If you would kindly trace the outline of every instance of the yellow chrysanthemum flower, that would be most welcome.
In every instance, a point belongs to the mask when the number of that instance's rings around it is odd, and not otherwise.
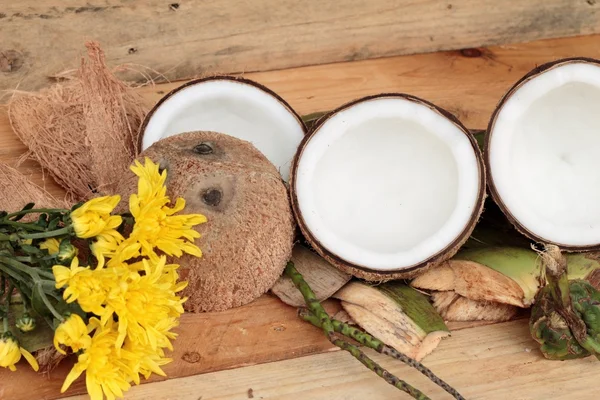
[[[131,169],[139,177],[138,184],[138,194],[131,194],[129,203],[130,211],[135,219],[133,230],[127,240],[139,242],[141,246],[141,255],[147,257],[154,254],[154,247],[168,255],[180,257],[184,252],[199,257],[202,253],[193,241],[201,236],[193,227],[206,222],[206,217],[200,214],[178,215],[173,215],[185,209],[185,200],[179,197],[172,208],[168,206],[170,199],[166,195],[164,184],[166,173],[159,174],[158,165],[153,163],[150,159],[146,158],[144,167],[138,160]]]
[[[88,334],[88,328],[82,318],[76,314],[71,314],[68,318],[63,321],[57,328],[54,334],[54,340],[53,340],[56,350],[62,354],[67,354],[59,345],[63,345],[71,348],[73,352],[77,352],[80,350],[89,348],[91,344],[92,339]]]
[[[35,358],[25,349],[19,346],[19,342],[9,333],[4,333],[0,338],[0,367],[8,368],[12,371],[16,371],[16,365],[20,360],[22,355],[36,372],[39,370],[39,366]]]
[[[171,358],[166,358],[162,349],[153,349],[149,346],[144,346],[136,342],[126,340],[122,349],[123,358],[127,360],[129,367],[133,374],[131,377],[135,384],[140,385],[140,374],[147,380],[153,372],[154,373],[160,376],[166,376],[165,372],[160,367],[173,361]]]
[[[116,342],[116,346],[121,346],[126,337],[135,342],[144,345],[149,345],[153,348],[171,346],[165,331],[155,328],[158,324],[174,317],[178,317],[184,312],[182,304],[185,300],[176,295],[177,291],[184,287],[180,284],[174,284],[170,274],[165,274],[166,256],[161,256],[156,264],[144,259],[142,262],[144,269],[142,274],[131,270],[127,283],[110,292],[107,297],[107,310],[114,310],[118,318],[119,324],[119,336]]]
[[[140,204],[144,205],[156,198],[164,198],[166,195],[166,188],[165,183],[167,175],[166,171],[160,173],[158,164],[156,164],[146,157],[143,166],[137,159],[130,168],[139,179],[138,182],[138,192],[137,196]]]
[[[92,238],[114,230],[122,224],[122,217],[117,215],[113,216],[111,213],[120,201],[120,196],[116,195],[114,196],[106,196],[92,199],[82,205],[71,213],[72,224],[77,237],[82,238]]]
[[[59,251],[60,241],[55,238],[49,238],[40,243],[39,248],[47,250],[49,255],[54,255],[58,253]]]
[[[123,392],[130,388],[129,382],[132,378],[133,373],[126,360],[122,357],[120,349],[115,348],[115,341],[118,335],[113,323],[102,326],[97,318],[91,318],[88,330],[95,330],[91,343],[78,357],[78,361],[67,376],[61,389],[61,393],[65,392],[70,386],[82,373],[86,371],[86,387],[91,400],[103,400],[104,396],[108,399],[115,399],[115,397],[123,397]]]
[[[67,286],[63,293],[63,298],[69,303],[77,301],[84,312],[92,312],[97,315],[101,315],[104,311],[103,305],[111,288],[119,284],[118,276],[115,275],[116,270],[112,270],[100,269],[92,270],[88,267],[80,267],[78,258],[73,258],[70,268],[56,264],[52,269],[56,282],[56,288],[59,289]]]

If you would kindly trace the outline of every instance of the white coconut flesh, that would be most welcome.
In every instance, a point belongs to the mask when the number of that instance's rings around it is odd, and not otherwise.
[[[160,104],[149,117],[143,133],[142,148],[146,149],[156,141],[175,134],[192,131],[213,131],[227,134],[250,142],[268,158],[279,170],[284,180],[288,180],[291,161],[305,133],[303,125],[288,107],[272,94],[247,82],[230,79],[206,80],[184,87],[173,93]]]
[[[525,83],[509,96],[498,112],[489,136],[488,152],[490,173],[496,193],[512,217],[536,238],[566,246],[582,247],[600,244],[600,111],[600,67],[589,63],[578,62],[560,65],[541,73]]]
[[[331,253],[351,264],[376,271],[400,270],[417,265],[444,250],[460,236],[473,218],[481,194],[480,179],[482,172],[474,148],[464,131],[448,119],[428,106],[399,97],[381,97],[360,102],[331,116],[312,134],[299,155],[294,178],[294,186],[298,208],[305,226],[319,243]]]

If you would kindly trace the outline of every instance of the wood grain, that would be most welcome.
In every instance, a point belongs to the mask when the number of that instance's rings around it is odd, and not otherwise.
[[[527,320],[511,322],[459,331],[443,341],[435,352],[426,359],[425,364],[469,400],[539,400],[543,399],[564,400],[594,400],[599,397],[595,386],[600,369],[600,363],[592,357],[564,362],[544,360],[528,333]],[[341,351],[219,372],[139,386],[131,389],[126,396],[130,400],[152,399],[157,400],[235,400],[252,398],[279,400],[363,400],[409,399],[407,395],[401,393],[376,376],[347,353]],[[398,376],[422,390],[433,399],[448,399],[452,398],[416,371],[399,362],[368,352],[372,357]],[[85,395],[68,400],[85,400]]]
[[[153,78],[183,79],[205,74],[272,70],[300,66],[511,43],[600,32],[600,2],[589,0],[428,0],[354,0],[332,1],[256,0],[198,1],[64,0],[60,2],[45,0],[2,0],[0,8],[0,88],[32,90],[48,85],[50,78],[69,68],[83,50],[83,41],[89,39],[101,40],[111,63],[124,65],[124,76],[138,80]]]
[[[296,314],[296,309],[285,305],[273,296],[265,295],[249,305],[219,313],[183,314],[178,330],[179,334],[174,351],[170,356],[175,361],[164,368],[169,377],[181,377],[295,357],[329,351],[334,348],[319,330],[299,319]],[[22,364],[17,374],[0,368],[0,399],[22,400],[37,399],[55,399],[61,397],[60,389],[65,378],[73,363],[67,361],[62,364],[47,377],[37,374]],[[85,393],[85,380],[81,379],[75,382],[67,394]],[[337,302],[326,302],[327,310],[335,314],[341,308]],[[152,381],[161,380],[161,377],[154,376]]]

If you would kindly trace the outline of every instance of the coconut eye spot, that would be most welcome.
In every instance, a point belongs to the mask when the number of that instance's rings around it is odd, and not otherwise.
[[[203,142],[199,144],[195,146],[194,145],[193,151],[197,154],[201,155],[205,155],[212,154],[213,152],[213,148],[211,144],[206,142]]]
[[[209,189],[207,189],[202,195],[202,199],[205,204],[215,207],[219,205],[221,202],[223,194],[222,194],[221,190],[213,188]]]
[[[510,213],[523,227],[534,235],[544,240],[568,246],[584,246],[600,243],[600,114],[597,109],[600,102],[600,66],[584,63],[571,63],[543,72],[517,89],[502,106],[498,114],[491,134],[490,147],[490,159],[491,173],[496,190]]]
[[[298,165],[295,189],[301,214],[312,235],[331,252],[356,265],[379,270],[386,270],[407,268],[430,258],[451,244],[462,232],[472,216],[480,191],[481,170],[472,144],[464,131],[428,106],[401,98],[379,98],[355,105],[332,116],[319,127],[303,150]]]

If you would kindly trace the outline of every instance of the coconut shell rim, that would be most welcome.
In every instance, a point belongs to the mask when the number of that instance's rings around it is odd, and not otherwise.
[[[255,87],[273,97],[291,113],[300,125],[305,135],[306,135],[308,131],[307,127],[302,118],[291,106],[288,102],[275,92],[262,84],[247,78],[230,75],[217,75],[219,76],[214,76],[192,79],[171,90],[160,98],[158,102],[154,105],[146,115],[139,129],[138,141],[137,145],[141,152],[146,128],[149,122],[158,108],[160,108],[167,100],[180,91],[190,87],[210,81],[216,81],[220,80],[240,83]],[[219,132],[221,133],[228,134],[225,132]]]
[[[483,208],[486,195],[486,177],[485,166],[482,153],[474,137],[458,118],[446,110],[428,101],[410,94],[395,92],[390,92],[366,96],[348,102],[328,112],[318,119],[304,137],[298,148],[292,161],[289,183],[289,193],[293,213],[297,223],[303,235],[312,247],[323,257],[334,265],[347,271],[351,274],[364,279],[371,280],[376,277],[386,280],[413,276],[415,271],[429,267],[433,264],[444,261],[449,258],[448,254],[454,254],[458,249],[469,237],[476,225]],[[441,250],[419,263],[406,267],[387,270],[379,270],[352,263],[331,252],[317,240],[308,227],[300,211],[295,186],[299,160],[307,144],[325,122],[336,114],[360,103],[381,98],[391,99],[396,98],[411,101],[427,107],[446,118],[462,131],[468,139],[473,149],[479,170],[479,187],[477,201],[474,206],[470,219],[460,234],[450,243]]]
[[[541,74],[553,69],[569,64],[578,63],[593,64],[600,67],[600,59],[596,59],[588,57],[570,57],[559,59],[542,64],[536,67],[531,70],[510,87],[497,104],[491,116],[486,130],[484,135],[483,156],[485,165],[488,190],[493,200],[512,225],[522,234],[531,240],[538,243],[553,244],[568,252],[595,251],[600,250],[600,243],[584,246],[565,245],[565,244],[549,240],[533,233],[522,224],[518,220],[510,211],[502,199],[495,186],[491,168],[490,157],[491,138],[496,120],[506,101],[510,98],[524,85]]]

